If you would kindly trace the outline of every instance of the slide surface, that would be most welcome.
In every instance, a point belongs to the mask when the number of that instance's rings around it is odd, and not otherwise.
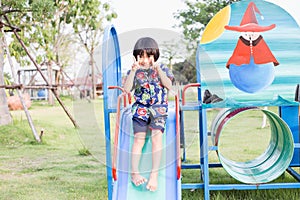
[[[181,185],[180,180],[177,180],[176,143],[176,121],[175,108],[169,107],[168,118],[165,131],[163,137],[163,150],[158,180],[158,188],[156,192],[151,192],[146,189],[146,184],[138,187],[132,184],[130,174],[131,164],[131,147],[133,142],[132,121],[131,108],[126,108],[122,111],[120,119],[120,127],[118,148],[117,171],[117,179],[114,183],[113,190],[113,200],[133,200],[137,199],[148,200],[153,200],[157,199],[162,200],[171,200],[181,199]],[[141,158],[140,165],[140,173],[149,180],[149,176],[152,165],[152,153],[151,138],[147,137]]]

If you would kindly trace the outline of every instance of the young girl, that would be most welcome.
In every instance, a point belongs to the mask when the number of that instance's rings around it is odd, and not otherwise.
[[[130,92],[134,89],[134,97],[135,101],[133,105],[132,104],[134,138],[134,142],[132,148],[132,159],[131,163],[132,167],[131,172],[131,179],[134,184],[138,186],[147,182],[146,188],[151,191],[155,191],[157,189],[158,181],[158,171],[161,159],[162,137],[165,127],[168,109],[168,103],[167,96],[168,90],[171,90],[172,84],[174,77],[171,71],[166,66],[157,64],[156,62],[160,55],[158,45],[156,41],[149,37],[145,37],[139,39],[136,43],[133,50],[134,62],[131,68],[128,72],[124,86],[125,92]],[[138,169],[142,150],[145,143],[146,134],[148,129],[151,129],[152,149],[152,169],[150,175],[149,182],[145,177],[141,176]]]

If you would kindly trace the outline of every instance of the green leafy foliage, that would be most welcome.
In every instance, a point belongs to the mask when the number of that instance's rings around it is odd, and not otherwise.
[[[240,1],[238,0],[205,0],[201,1],[198,0],[194,1],[185,1],[187,8],[179,11],[175,14],[175,18],[180,22],[177,26],[183,28],[183,33],[186,39],[195,44],[195,41],[199,41],[200,38],[202,33],[206,26],[214,15],[219,11],[230,3],[236,1]]]
[[[174,66],[173,70],[176,77],[179,82],[184,84],[189,83],[196,82],[196,76],[195,57],[197,45],[206,26],[215,14],[223,8],[231,3],[240,0],[204,0],[200,1],[200,0],[194,1],[185,1],[186,9],[180,10],[175,14],[175,18],[180,22],[176,26],[183,29],[184,38],[188,41],[187,45],[187,49],[191,52],[193,52],[189,58],[186,58],[184,62],[176,63]]]
[[[196,75],[196,70],[195,63],[193,62],[187,61],[189,60],[183,60],[185,61],[174,64],[173,68],[174,74],[176,81],[183,85],[186,84],[191,83],[195,83],[197,82]]]
[[[17,34],[19,34],[27,47],[29,47],[35,51],[34,53],[38,59],[39,63],[52,61],[62,66],[67,66],[69,63],[61,63],[70,60],[62,58],[60,47],[61,48],[70,48],[71,40],[74,44],[74,38],[71,34],[73,30],[77,34],[85,34],[85,44],[94,43],[89,41],[94,34],[93,31],[100,31],[102,34],[104,21],[108,21],[117,17],[116,13],[110,11],[110,7],[109,3],[102,4],[101,1],[95,0],[11,0],[2,0],[2,4],[0,14],[6,17],[12,25],[17,27],[22,31]],[[11,53],[21,65],[27,64],[28,58],[26,58],[26,54],[14,36],[11,37],[15,40],[10,44],[10,49]]]
[[[22,41],[33,58],[40,65],[44,64],[49,65],[53,63],[62,68],[69,65],[76,52],[76,42],[79,43],[74,38],[74,29],[76,34],[80,34],[80,41],[86,48],[91,55],[96,45],[95,41],[99,41],[100,37],[103,32],[103,24],[107,19],[106,15],[110,16],[109,19],[118,16],[111,11],[108,2],[102,6],[100,0],[0,0],[0,20],[8,24],[4,28],[6,32],[17,32]],[[8,38],[10,55],[11,54],[21,66],[25,66],[29,65],[31,61],[26,52],[14,34],[8,33],[4,36]],[[56,80],[62,79],[61,73]],[[9,112],[0,109],[0,113]],[[5,94],[0,99],[6,99]],[[4,76],[0,74],[0,81]],[[0,39],[5,35],[1,34]],[[7,106],[0,106],[1,109]],[[0,69],[4,65],[1,64]],[[6,114],[4,116],[10,116]]]
[[[54,10],[54,4],[52,0],[37,0],[33,1],[23,0],[13,0],[15,1],[7,0],[3,0],[2,3],[3,7],[2,8],[2,12],[6,23],[19,28],[20,31],[18,33],[26,46],[30,47],[32,43],[42,44],[43,39],[43,35],[41,31],[43,30],[44,24],[48,22],[53,16]],[[11,35],[13,42],[10,43],[10,49],[11,55],[15,57],[17,61],[19,61],[23,65],[27,64],[28,62],[27,54],[26,53],[14,35]],[[8,31],[9,29],[7,26],[6,28]]]

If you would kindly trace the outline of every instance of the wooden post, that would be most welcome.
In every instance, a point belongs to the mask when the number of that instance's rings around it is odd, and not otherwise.
[[[16,31],[17,30],[13,30],[14,33],[16,37],[25,51],[28,56],[35,66],[36,68],[39,72],[46,83],[48,85],[50,84],[44,75],[41,71],[41,70],[36,62],[33,58],[29,53],[28,50],[25,45]],[[75,127],[77,128],[79,127],[76,122],[68,111],[63,103],[59,97],[56,90],[52,89],[51,90],[52,92],[55,96],[57,100],[60,104],[72,122]]]
[[[48,86],[49,86],[49,83],[47,79],[42,72],[40,68],[34,59],[30,54],[24,43],[17,32],[17,30],[18,29],[14,28],[12,30],[17,39],[34,65],[40,74],[41,76]],[[57,100],[69,118],[72,122],[75,127],[77,128],[79,127],[76,122],[68,111],[67,109],[60,98],[59,97],[57,93],[56,89],[51,89],[52,92],[55,96]],[[4,16],[9,26],[12,27],[9,20],[6,16]]]
[[[21,92],[19,88],[16,89],[16,90],[20,100],[29,124],[33,134],[37,142],[41,142],[40,136],[38,135],[34,125],[30,114],[27,108],[26,104],[24,100]],[[7,43],[4,35],[4,44],[6,49],[7,57],[12,71],[12,75],[15,83],[17,80],[17,75],[13,64],[11,58]]]
[[[45,64],[47,65],[47,71],[49,83],[49,86],[52,87],[52,64],[50,63]],[[54,105],[54,102],[53,97],[51,93],[51,89],[48,89],[48,101],[49,105]]]
[[[94,58],[93,56],[94,50],[92,50],[91,55],[91,73],[92,71],[91,75],[92,89],[91,87],[90,95],[92,99],[96,99],[96,88],[95,73]]]

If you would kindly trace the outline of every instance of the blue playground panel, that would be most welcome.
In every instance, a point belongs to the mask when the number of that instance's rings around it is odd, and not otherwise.
[[[112,167],[111,152],[111,135],[110,114],[116,112],[117,102],[118,97],[122,92],[115,90],[109,90],[108,87],[111,86],[121,86],[121,68],[120,51],[118,39],[116,30],[113,26],[109,26],[105,29],[104,33],[102,51],[102,64],[103,92],[104,122],[106,145],[106,167],[108,190],[108,199],[112,199],[112,172],[111,165]]]

